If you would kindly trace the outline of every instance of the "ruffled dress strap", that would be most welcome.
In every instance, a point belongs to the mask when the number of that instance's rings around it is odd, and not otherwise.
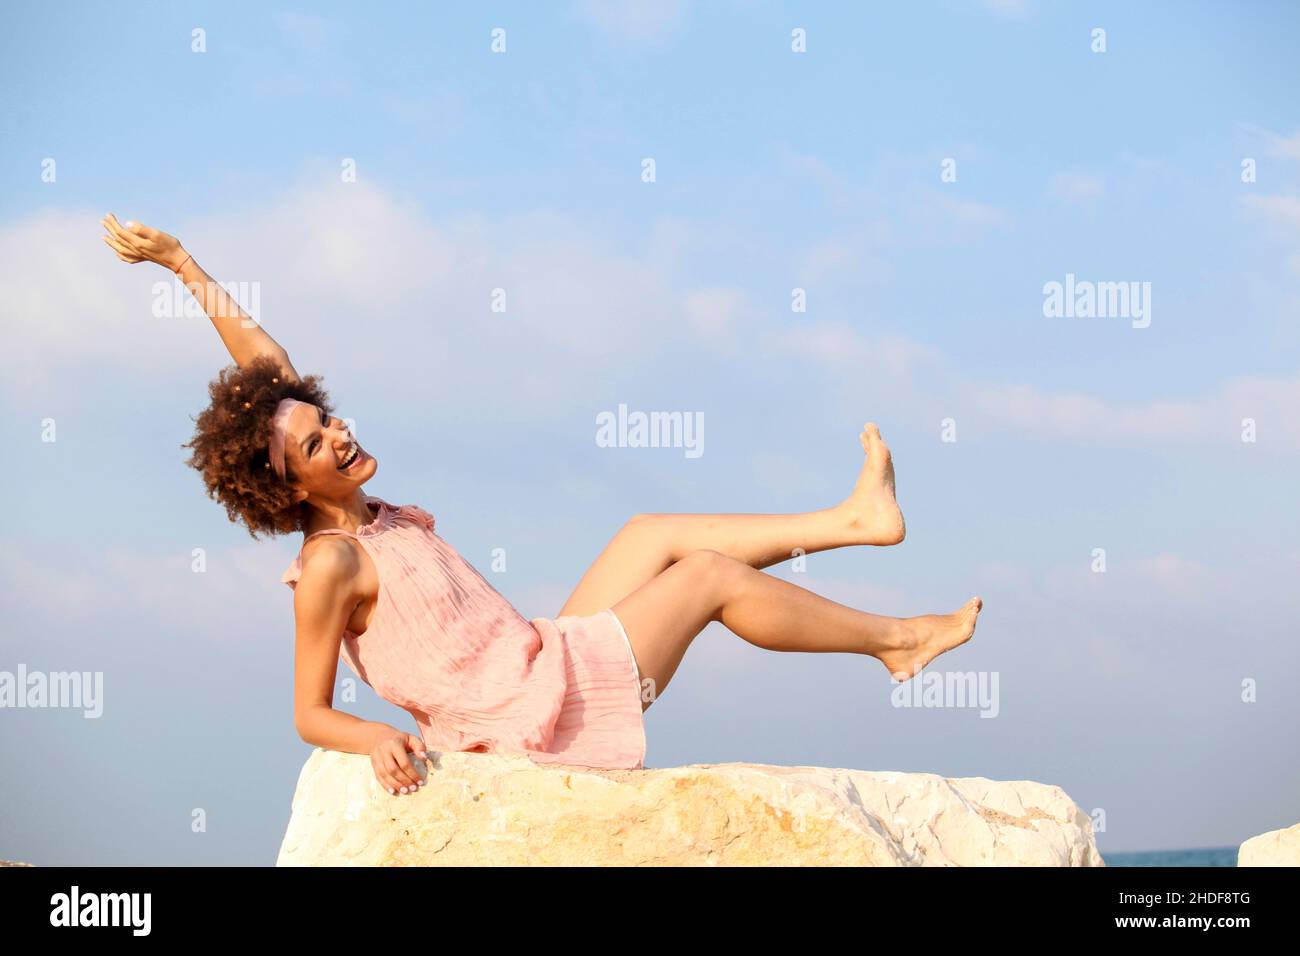
[[[434,516],[422,508],[412,504],[407,504],[401,506],[396,509],[396,513],[409,518],[422,525],[429,531],[435,531],[435,520]]]

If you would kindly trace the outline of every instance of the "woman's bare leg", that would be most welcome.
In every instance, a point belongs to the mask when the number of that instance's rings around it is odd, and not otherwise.
[[[639,514],[621,529],[585,574],[559,614],[584,615],[604,610],[656,576],[670,565],[697,550],[715,550],[758,569],[789,560],[799,548],[806,554],[852,545],[892,545],[903,541],[906,527],[895,497],[895,479],[891,455],[876,426],[870,422],[859,437],[866,457],[852,494],[833,508],[801,514],[774,515],[752,514]]]
[[[896,680],[907,680],[940,654],[971,639],[983,601],[974,597],[955,614],[900,618],[875,615],[846,607],[715,551],[700,550],[681,559],[612,607],[628,634],[643,682],[650,680],[650,694],[643,694],[643,712],[666,688],[694,637],[711,621],[718,621],[747,641],[765,649],[781,651],[858,653],[878,658]]]

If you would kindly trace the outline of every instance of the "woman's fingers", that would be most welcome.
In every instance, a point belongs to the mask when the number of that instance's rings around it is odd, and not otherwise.
[[[395,785],[400,793],[404,787],[407,792],[414,792],[420,786],[420,777],[411,764],[407,755],[403,749],[396,753],[392,752],[388,754],[389,763],[387,769],[396,781]]]
[[[149,249],[153,244],[146,237],[122,225],[110,213],[106,218],[105,222],[114,236],[120,241],[134,247]]]
[[[105,236],[104,239],[114,249],[121,254],[129,256],[142,257],[138,251],[112,236]]]
[[[129,220],[126,224],[122,225],[122,229],[128,234],[149,243],[155,242],[161,234],[158,230],[148,227],[141,223]]]
[[[132,242],[137,245],[150,249],[155,248],[156,244],[147,236],[142,231],[143,227],[136,223],[131,223],[124,227],[123,235]]]
[[[398,778],[396,774],[396,767],[389,754],[380,754],[376,762],[376,772],[383,786],[391,793],[396,794],[404,784]]]
[[[100,221],[104,225],[109,234],[117,241],[123,243],[127,242],[126,231],[110,214]]]
[[[382,786],[391,793],[396,795],[404,784],[396,775],[395,768],[386,757],[377,752],[372,758],[372,762],[377,778]]]
[[[122,225],[118,222],[113,214],[109,213],[101,221],[112,235],[121,239],[121,234],[126,231]]]
[[[132,248],[147,249],[150,244],[142,237],[123,227],[118,227],[114,233],[115,237],[120,241],[128,245]]]
[[[148,232],[154,232],[143,225],[143,224],[133,220],[129,220],[124,223],[119,223],[120,227],[125,230],[138,236],[145,237]]]
[[[100,237],[113,249],[119,257],[125,261],[133,263],[143,261],[143,256],[132,250],[108,236]]]
[[[397,774],[402,783],[409,791],[413,791],[420,786],[420,776],[411,763],[409,757],[403,748],[393,758]]]

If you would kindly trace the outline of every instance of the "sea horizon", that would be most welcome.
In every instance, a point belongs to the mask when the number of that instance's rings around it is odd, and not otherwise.
[[[1239,847],[1235,846],[1116,852],[1109,853],[1102,851],[1102,856],[1107,866],[1149,867],[1236,867]]]

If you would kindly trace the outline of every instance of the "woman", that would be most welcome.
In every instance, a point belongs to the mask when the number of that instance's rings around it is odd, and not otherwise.
[[[304,532],[300,554],[281,580],[295,589],[295,724],[303,740],[322,748],[369,754],[377,778],[393,794],[413,793],[424,783],[407,754],[428,758],[426,749],[527,754],[536,761],[598,767],[641,768],[645,750],[643,712],[668,685],[693,638],[711,621],[719,621],[743,639],[768,650],[854,653],[876,657],[898,681],[910,679],[934,657],[971,639],[982,603],[976,596],[954,614],[899,619],[856,611],[760,571],[795,555],[850,545],[897,545],[906,533],[895,495],[891,454],[872,423],[859,435],[866,459],[851,495],[835,507],[798,515],[636,515],[619,531],[587,571],[557,617],[526,620],[435,531],[434,517],[416,505],[395,506],[362,490],[378,466],[335,415],[317,376],[299,377],[286,352],[215,283],[171,235],[107,215],[104,240],[126,262],[155,261],[177,273],[200,301],[234,360],[209,386],[210,405],[198,416],[190,464],[202,473],[208,493],[253,535]],[[382,696],[413,714],[421,736],[342,713],[331,706],[339,656]]]

